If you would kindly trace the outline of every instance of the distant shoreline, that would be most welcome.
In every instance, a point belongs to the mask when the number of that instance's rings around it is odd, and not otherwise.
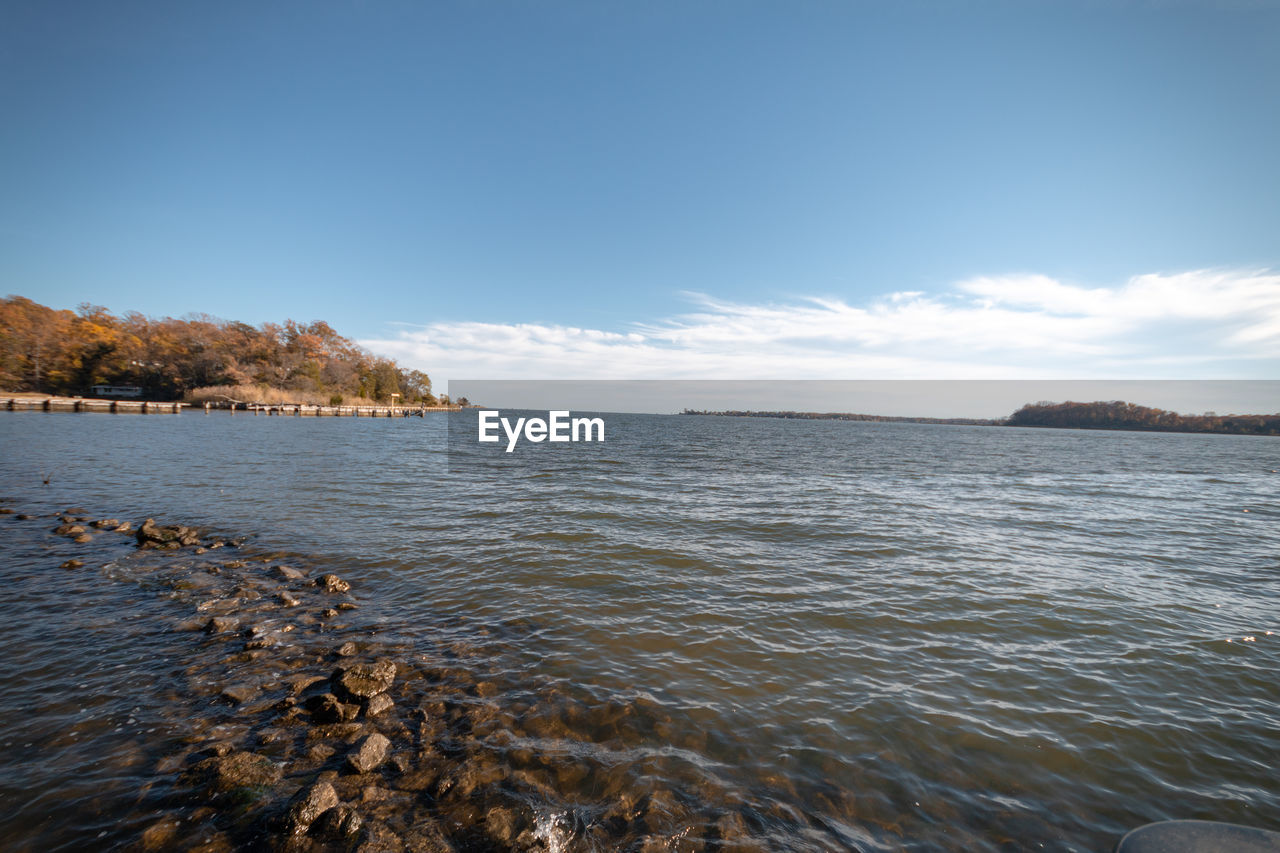
[[[1120,401],[1083,403],[1073,402],[1027,404],[1006,418],[998,419],[887,416],[856,413],[734,410],[719,411],[684,409],[682,415],[866,422],[931,424],[959,426],[1020,427],[1153,432],[1205,433],[1215,434],[1280,436],[1280,414],[1266,415],[1214,414],[1186,415]]]

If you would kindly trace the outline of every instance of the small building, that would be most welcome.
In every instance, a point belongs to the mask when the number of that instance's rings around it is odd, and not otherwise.
[[[140,386],[132,385],[94,385],[91,390],[94,397],[105,397],[136,398],[141,396],[143,390]]]

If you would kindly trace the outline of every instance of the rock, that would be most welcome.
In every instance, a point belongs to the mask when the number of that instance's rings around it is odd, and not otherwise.
[[[60,568],[67,569],[74,569],[84,567],[84,562],[77,559],[71,559],[64,562],[60,565]]]
[[[12,514],[15,512],[10,508],[6,507],[0,507],[0,515],[5,515]]]
[[[330,593],[341,593],[349,591],[350,584],[336,575],[331,573],[323,575],[316,580],[316,585]]]
[[[366,708],[366,715],[370,717],[376,716],[384,713],[394,707],[394,701],[384,692],[375,695],[369,699]]]
[[[81,534],[74,537],[73,541],[79,544],[84,544],[88,543],[92,541],[92,536],[86,532]]]
[[[277,578],[288,581],[300,580],[305,578],[305,573],[295,568],[282,565],[278,565],[273,567],[271,571]]]
[[[337,697],[330,693],[310,697],[305,704],[307,709],[311,714],[312,722],[320,724],[343,722],[344,714],[343,704],[338,701]]]
[[[131,522],[126,521],[112,529],[116,532],[120,532],[125,533],[133,531],[133,526]]]
[[[199,534],[192,528],[181,526],[161,526],[156,524],[154,519],[147,518],[136,532],[135,537],[140,548],[176,549],[181,547],[199,544]]]
[[[329,619],[337,617],[339,615],[339,611],[333,608],[328,608],[320,612],[321,617],[324,618]]]
[[[281,591],[276,597],[278,602],[285,607],[295,607],[301,604],[300,600],[295,597],[286,591]]]
[[[219,698],[231,704],[243,704],[256,696],[258,692],[258,688],[254,686],[243,685],[225,688],[220,694]]]
[[[19,514],[15,517],[19,520],[32,520],[36,518],[36,516],[28,514],[22,513],[24,514]]]
[[[265,756],[245,751],[240,751],[202,761],[192,768],[191,777],[200,780],[214,793],[225,793],[240,788],[257,788],[269,786],[280,780],[282,773],[281,768]]]
[[[356,849],[356,853],[399,853],[405,849],[401,839],[389,827],[381,823],[369,822],[364,824],[360,837],[360,844]]]
[[[340,804],[323,813],[312,827],[312,834],[323,840],[334,841],[340,841],[356,836],[364,823],[357,810],[344,804]]]
[[[331,679],[335,687],[335,692],[363,701],[388,690],[393,683],[396,675],[396,666],[392,661],[384,659],[372,664],[357,664],[337,669]]]
[[[150,853],[172,849],[178,838],[181,827],[181,822],[174,819],[163,819],[148,827],[142,834],[139,843],[140,850]]]
[[[91,526],[98,529],[117,528],[121,522],[117,519],[100,519],[91,523]]]
[[[321,781],[301,790],[291,799],[288,806],[286,818],[287,831],[291,834],[299,834],[306,831],[321,815],[339,804],[339,798],[333,786],[329,782]]]
[[[73,536],[84,534],[86,530],[83,526],[76,524],[62,524],[52,530],[56,535]]]
[[[291,694],[297,694],[316,684],[326,680],[325,676],[315,675],[298,675],[284,680],[284,683],[288,688]]]
[[[349,657],[356,654],[359,649],[353,641],[348,641],[335,649],[334,654],[339,657]]]
[[[349,770],[356,773],[366,773],[376,769],[386,761],[391,741],[385,736],[376,732],[365,737],[355,751],[348,755],[346,765]]]
[[[213,634],[231,632],[237,629],[239,624],[238,620],[232,617],[220,616],[214,616],[206,624],[204,629],[206,633]]]
[[[345,602],[338,604],[337,609],[341,610],[346,611],[357,609],[358,605],[352,602]]]
[[[516,809],[503,806],[499,806],[490,809],[485,818],[485,829],[490,838],[500,847],[504,849],[515,849],[517,838],[527,822],[523,819],[521,814]]]

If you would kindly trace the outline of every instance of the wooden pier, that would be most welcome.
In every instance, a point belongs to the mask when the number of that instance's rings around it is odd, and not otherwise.
[[[81,398],[29,396],[7,398],[0,396],[0,408],[9,411],[85,412],[121,414],[180,414],[184,409],[203,410],[206,415],[215,411],[226,412],[231,415],[242,413],[254,415],[304,417],[424,417],[427,412],[460,411],[459,406],[326,406],[299,404],[207,403],[194,405],[178,402],[159,402]]]
[[[179,414],[185,405],[179,402],[161,402],[55,397],[12,397],[4,401],[3,408],[8,411],[83,412],[117,413],[122,414]]]

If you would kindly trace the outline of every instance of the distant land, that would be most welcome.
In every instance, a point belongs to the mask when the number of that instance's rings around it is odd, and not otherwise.
[[[134,312],[116,317],[100,306],[84,304],[75,312],[49,308],[20,295],[0,299],[0,390],[70,396],[94,396],[94,385],[128,389],[130,395],[154,401],[333,405],[399,402],[403,404],[448,405],[448,395],[434,396],[428,375],[373,355],[323,322],[251,325],[202,315],[156,319]]]
[[[1121,401],[1069,402],[1055,403],[1042,401],[1025,405],[1005,419],[900,417],[849,413],[829,413],[786,411],[712,411],[685,409],[683,415],[751,417],[811,420],[825,420],[960,425],[1030,427],[1236,434],[1280,436],[1280,414],[1259,415],[1217,414],[1187,415]]]

